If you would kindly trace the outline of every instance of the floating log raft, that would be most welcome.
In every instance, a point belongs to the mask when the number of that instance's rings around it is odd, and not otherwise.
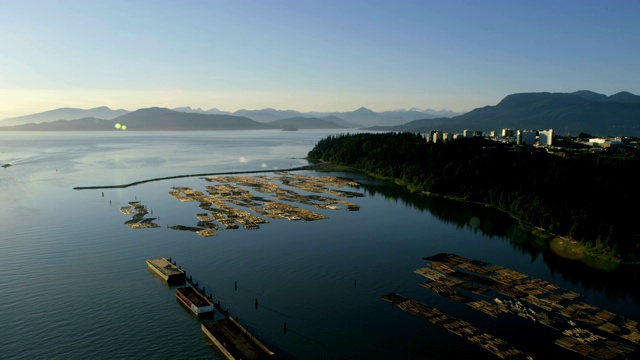
[[[392,302],[402,310],[416,316],[423,318],[436,325],[440,326],[449,331],[465,338],[469,341],[493,353],[503,359],[531,359],[521,351],[514,348],[504,341],[490,334],[481,331],[467,322],[455,318],[444,314],[437,309],[427,305],[394,293],[386,295],[382,299]]]
[[[429,267],[416,270],[416,272],[433,280],[422,285],[437,292],[442,296],[446,296],[459,301],[466,301],[465,297],[451,291],[447,292],[443,290],[446,286],[464,288],[465,283],[472,282],[468,290],[483,287],[494,290],[513,299],[495,299],[501,308],[563,332],[567,337],[557,341],[557,345],[565,347],[594,359],[604,359],[613,358],[609,355],[625,356],[634,351],[636,347],[624,345],[595,335],[588,330],[578,328],[573,321],[588,325],[636,344],[640,344],[640,328],[637,321],[623,318],[615,314],[583,302],[576,302],[582,295],[547,282],[513,270],[452,254],[441,253],[424,259],[432,261]],[[520,301],[525,302],[542,310],[537,312],[524,306]],[[566,321],[560,321],[546,313],[544,311],[564,317]],[[456,269],[463,269],[474,273],[463,272]],[[575,341],[582,342],[582,345],[577,345]]]
[[[555,344],[589,358],[597,360],[604,360],[620,358],[624,358],[635,351],[634,347],[629,346],[615,342],[607,341],[602,338],[592,334],[583,334],[574,332],[570,335],[556,340],[554,343]]]
[[[146,219],[143,221],[135,223],[129,223],[126,225],[133,229],[141,229],[154,228],[158,228],[161,226],[157,224],[152,222],[155,218],[151,219]]]
[[[258,177],[242,176],[215,176],[204,179],[213,184],[205,186],[208,196],[197,190],[187,187],[172,187],[169,193],[175,198],[183,202],[194,201],[200,201],[199,207],[211,213],[196,213],[199,223],[197,228],[182,226],[177,229],[194,231],[202,235],[213,235],[216,227],[205,225],[214,221],[227,229],[237,229],[240,225],[247,229],[258,229],[260,225],[270,222],[264,218],[253,214],[257,214],[274,219],[286,219],[291,221],[302,220],[310,221],[324,219],[326,216],[304,208],[288,204],[294,202],[320,209],[338,210],[342,204],[349,211],[359,211],[359,205],[344,200],[317,194],[322,193],[343,197],[360,197],[365,195],[358,192],[339,190],[333,188],[347,186],[360,186],[352,180],[327,176],[323,177],[300,176],[284,173],[272,177],[262,176]],[[252,191],[271,195],[276,201],[254,195]],[[315,193],[304,195],[285,187],[291,187]],[[254,213],[238,209],[242,207],[250,210]],[[279,181],[282,187],[274,182]]]
[[[169,226],[170,229],[186,231],[190,231],[204,237],[215,236],[216,234],[214,230],[214,229],[195,227],[180,225],[172,225],[174,226]]]
[[[130,215],[135,214],[135,212],[131,206],[125,206],[120,208],[120,212],[126,215]]]
[[[152,222],[157,218],[143,218],[148,212],[145,206],[138,201],[133,201],[128,203],[128,206],[124,206],[120,208],[120,212],[127,215],[133,215],[131,219],[125,222],[127,226],[134,229],[157,228],[161,226]]]
[[[415,273],[419,274],[441,284],[448,286],[454,286],[463,282],[461,280],[455,279],[440,273],[428,267],[426,268],[422,268],[415,270]]]
[[[480,300],[460,293],[448,286],[440,286],[434,287],[429,283],[421,284],[422,285],[433,290],[438,295],[456,301],[460,302],[485,313],[493,317],[497,317],[508,313],[509,312],[499,307],[484,300]]]
[[[204,229],[196,231],[196,234],[201,235],[199,236],[206,237],[215,236],[216,234],[216,232],[212,229]]]
[[[204,213],[195,214],[199,221],[205,222],[209,222],[215,220],[215,219],[211,214],[205,213]]]
[[[198,227],[201,227],[207,229],[215,230],[219,230],[220,228],[220,226],[216,224],[211,221],[199,221],[197,224]]]
[[[580,302],[568,306],[558,312],[569,318],[595,326],[601,330],[638,344],[640,344],[640,329],[637,321],[622,318],[610,312],[582,302]]]
[[[290,220],[308,220],[306,221],[319,220],[327,217],[302,208],[287,204],[282,202],[273,201],[265,203],[264,207],[259,208],[255,207],[251,209],[265,216],[275,219],[280,218]]]

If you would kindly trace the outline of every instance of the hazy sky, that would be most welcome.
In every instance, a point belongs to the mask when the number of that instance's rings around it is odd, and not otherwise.
[[[507,94],[519,92],[570,92],[587,89],[609,95],[625,90],[640,95],[640,1],[541,0],[529,1],[506,0],[466,1],[289,0],[167,1],[158,0],[60,1],[0,0],[0,119],[63,107],[91,108],[103,105],[131,110],[153,106],[173,107],[186,106],[226,110],[272,108],[308,111],[350,111],[362,106],[378,111],[415,107],[465,111],[499,102]]]

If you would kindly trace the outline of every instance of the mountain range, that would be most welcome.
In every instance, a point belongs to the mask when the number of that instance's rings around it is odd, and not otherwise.
[[[359,128],[378,125],[400,125],[412,120],[447,116],[448,117],[461,114],[448,110],[442,110],[438,111],[429,109],[423,110],[416,109],[387,111],[378,113],[363,107],[350,112],[301,112],[293,110],[280,110],[268,108],[259,110],[240,110],[233,112],[227,112],[216,109],[202,110],[201,108],[179,107],[172,110],[177,112],[212,115],[231,115],[249,118],[258,122],[268,123],[278,120],[297,118],[314,118],[325,119],[333,116],[333,121],[345,127],[354,128]],[[107,107],[101,107],[92,109],[85,109],[62,108],[29,115],[0,120],[0,127],[9,126],[48,122],[59,120],[74,120],[89,117],[110,120],[130,112],[126,110],[112,110]]]
[[[621,92],[608,96],[585,90],[569,93],[521,93],[508,95],[496,105],[482,107],[452,118],[420,119],[398,126],[382,126],[370,127],[369,130],[391,131],[427,132],[433,130],[455,133],[460,133],[466,129],[484,131],[499,130],[504,128],[541,130],[542,129],[554,129],[558,135],[577,135],[581,132],[602,136],[610,135],[623,136],[640,136],[640,96],[625,92]]]
[[[294,118],[277,120],[269,123],[258,122],[247,117],[219,114],[188,113],[175,111],[169,109],[156,107],[141,109],[127,113],[110,120],[100,119],[92,117],[70,120],[59,120],[37,123],[31,123],[4,127],[0,127],[0,130],[15,131],[98,131],[113,130],[125,126],[128,130],[151,131],[172,131],[237,130],[274,129],[316,129],[347,128],[348,126],[340,125],[333,121],[344,123],[340,118],[328,117],[323,119],[311,118]]]
[[[186,107],[171,109],[161,108],[147,108],[130,112],[126,110],[114,110],[104,107],[85,110],[81,109],[63,108],[4,120],[0,121],[0,130],[112,130],[117,122],[126,125],[129,130],[220,130],[243,129],[321,129],[362,128],[370,130],[392,131],[427,132],[432,130],[459,133],[466,129],[484,131],[499,130],[503,128],[540,130],[553,128],[557,134],[569,134],[576,135],[582,132],[601,135],[640,136],[640,96],[625,91],[609,96],[585,90],[572,93],[521,93],[509,95],[495,105],[478,108],[466,113],[450,117],[441,116],[454,114],[447,110],[437,111],[416,109],[378,112],[363,108],[348,112],[323,113],[319,112],[304,113],[293,110],[264,109],[260,110],[240,110],[230,113],[215,109],[205,110]]]
[[[67,108],[60,108],[39,113],[16,117],[0,120],[0,126],[7,126],[20,125],[30,123],[36,123],[49,122],[59,120],[71,120],[85,118],[95,118],[107,120],[110,120],[122,115],[129,113],[129,111],[121,109],[113,110],[105,106],[89,109]]]

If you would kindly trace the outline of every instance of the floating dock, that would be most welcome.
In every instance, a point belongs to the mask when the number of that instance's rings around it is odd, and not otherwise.
[[[204,316],[213,312],[214,310],[214,305],[212,301],[202,294],[192,286],[187,286],[176,289],[176,296],[180,302],[184,304],[188,308],[195,314],[198,316]]]
[[[180,284],[185,283],[186,279],[186,273],[180,269],[173,264],[168,260],[164,258],[147,260],[146,259],[146,263],[149,268],[168,283],[173,284]]]
[[[201,328],[202,330],[220,350],[226,358],[231,360],[236,359],[251,360],[274,359],[274,353],[268,349],[232,318],[226,318],[220,320],[202,323]]]

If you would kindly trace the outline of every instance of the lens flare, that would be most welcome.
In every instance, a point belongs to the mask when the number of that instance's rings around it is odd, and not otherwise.
[[[268,165],[266,163],[262,163],[261,166],[263,168],[267,168]]]
[[[239,160],[241,163],[246,163],[248,160],[244,157],[240,157]]]

